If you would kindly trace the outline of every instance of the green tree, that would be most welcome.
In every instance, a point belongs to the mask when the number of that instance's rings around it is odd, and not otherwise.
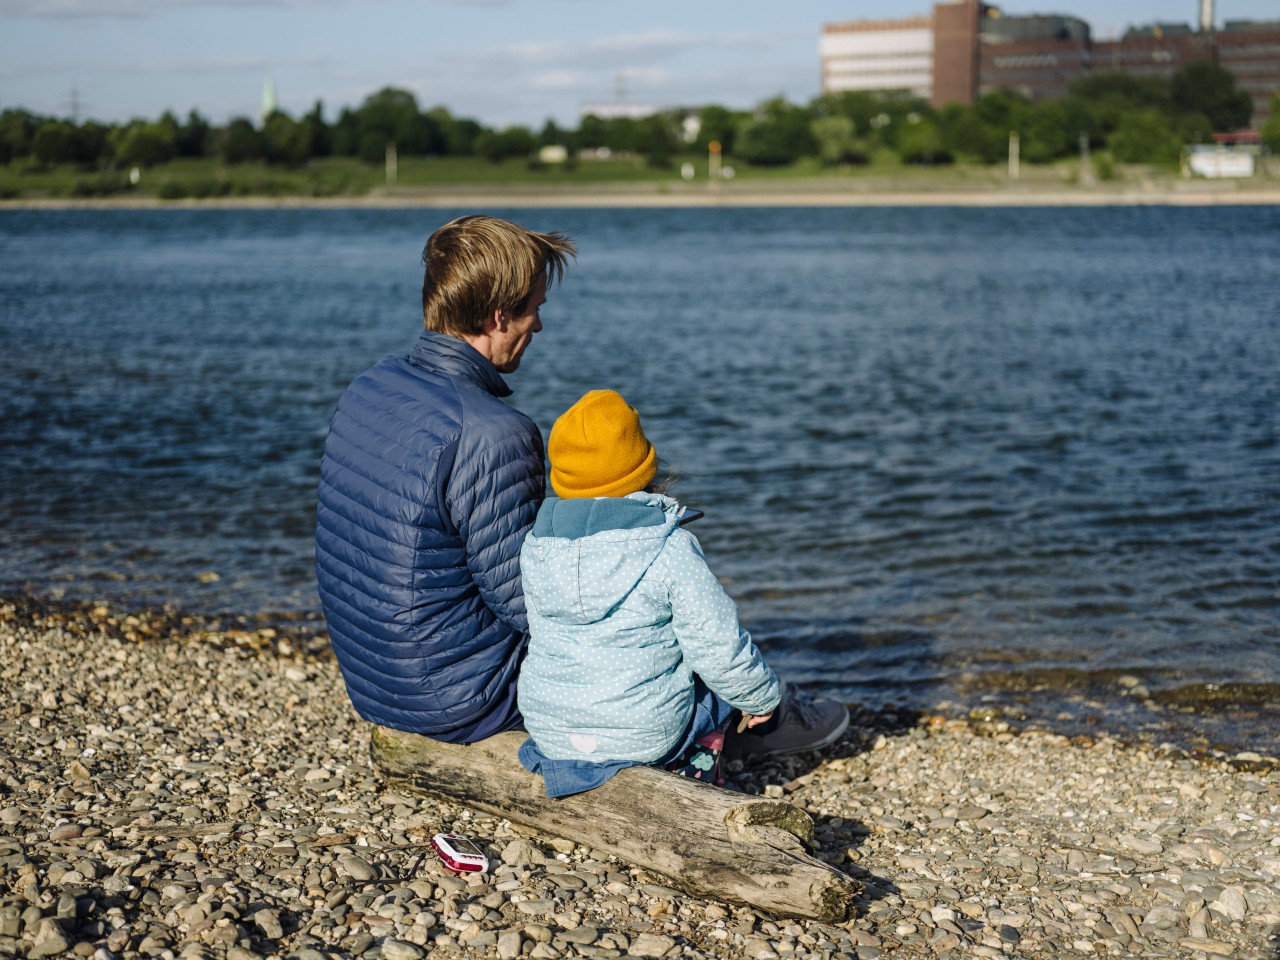
[[[1197,61],[1189,64],[1172,77],[1169,84],[1170,98],[1176,110],[1182,114],[1199,113],[1207,117],[1215,132],[1229,132],[1242,129],[1248,126],[1252,117],[1253,107],[1251,94],[1237,88],[1234,76],[1225,68],[1207,61]]]
[[[438,132],[439,144],[439,152],[448,156],[475,156],[475,142],[484,129],[479,123],[472,119],[455,117],[443,106],[437,106],[428,111],[426,115],[430,120]]]
[[[283,112],[278,110],[272,112],[265,120],[260,136],[263,156],[267,163],[294,167],[304,165],[310,157],[310,137],[305,125],[294,120]]]
[[[615,153],[633,153],[638,152],[637,122],[632,118],[623,116],[609,119],[605,121],[605,128],[606,132],[605,145]]]
[[[1029,163],[1047,162],[1074,154],[1079,148],[1080,136],[1085,136],[1090,143],[1098,141],[1097,124],[1085,101],[1078,97],[1070,96],[1066,98],[1048,100],[1030,105],[1025,113],[1021,135],[1021,154]]]
[[[741,123],[736,132],[735,155],[754,165],[783,165],[793,163],[801,157],[815,154],[817,146],[809,129],[811,116],[808,110],[790,104],[782,98],[776,98],[764,103],[751,118]]]
[[[714,141],[720,143],[723,153],[727,155],[734,153],[736,142],[736,128],[749,115],[733,111],[718,105],[706,105],[698,112],[700,124],[698,136],[693,144],[697,152],[704,155],[708,152],[710,143]]]
[[[951,103],[943,107],[938,116],[938,122],[950,150],[957,156],[966,160],[988,164],[999,162],[1007,155],[1007,131],[986,125],[973,106]]]
[[[112,128],[94,121],[86,121],[77,128],[75,137],[77,146],[75,161],[85,166],[108,165],[113,158],[111,147]]]
[[[159,128],[157,132],[164,138],[173,143],[175,154],[181,133],[181,125],[171,110],[165,110],[155,124]]]
[[[7,109],[0,116],[0,162],[6,163],[21,157],[30,156],[35,135],[41,124],[40,119],[27,111],[19,109]]]
[[[1211,142],[1214,131],[1214,125],[1208,117],[1201,113],[1194,112],[1183,114],[1178,117],[1173,127],[1181,142],[1186,143],[1206,143]]]
[[[211,152],[213,130],[207,119],[196,110],[192,109],[178,131],[176,139],[177,156],[190,157],[206,156]]]
[[[262,155],[262,144],[258,133],[248,119],[241,117],[232,120],[223,131],[219,151],[224,163],[232,165],[259,159]]]
[[[1154,110],[1172,119],[1175,110],[1169,98],[1168,83],[1159,77],[1145,77],[1117,71],[1086,75],[1072,82],[1069,95],[1086,103],[1095,123],[1095,136],[1105,142],[1111,134],[1118,129],[1126,116],[1134,111]]]
[[[1017,92],[1005,89],[998,89],[982,96],[975,106],[979,119],[987,126],[999,131],[1002,143],[1006,143],[1010,132],[1021,132],[1031,107],[1029,100]]]
[[[385,153],[385,146],[388,141],[395,141],[399,155],[424,156],[431,152],[432,142],[430,125],[418,108],[414,95],[406,90],[390,87],[386,87],[366,98],[357,112],[358,144],[359,155],[367,162],[382,163]]]
[[[323,105],[320,100],[316,100],[311,110],[303,118],[301,122],[307,144],[307,157],[320,157],[329,155],[331,151],[331,131],[323,116]]]
[[[142,121],[135,121],[117,131],[115,150],[117,160],[121,165],[147,167],[167,162],[176,155],[175,124],[166,123],[163,119],[159,122],[149,123]]]
[[[1108,145],[1117,160],[1132,163],[1176,163],[1181,153],[1181,142],[1171,129],[1168,117],[1156,108],[1145,108],[1124,114],[1117,129],[1108,139]]]
[[[359,149],[359,118],[355,112],[348,108],[343,108],[337,120],[330,129],[330,144],[333,155],[341,156],[355,156]]]
[[[865,163],[868,159],[867,151],[856,137],[856,129],[854,121],[846,116],[837,115],[819,117],[810,123],[810,132],[817,145],[818,156],[824,164],[831,166],[847,163]]]
[[[578,146],[583,149],[597,149],[606,145],[608,134],[608,128],[606,122],[596,114],[588,114],[582,118],[576,136]]]
[[[1280,154],[1280,93],[1272,96],[1269,105],[1269,114],[1260,131],[1261,139],[1264,145],[1274,154]]]
[[[478,155],[493,163],[498,163],[505,159],[515,157],[527,157],[533,154],[536,148],[536,141],[531,131],[526,126],[510,126],[498,132],[485,131],[477,138],[475,146]]]
[[[549,118],[545,122],[542,129],[537,138],[538,146],[559,145],[568,145],[571,139],[568,132],[562,130],[554,120]]]
[[[814,114],[819,117],[841,117],[851,121],[856,130],[867,131],[872,129],[872,120],[885,111],[879,94],[863,91],[846,91],[819,96],[811,105]]]
[[[677,137],[672,125],[671,118],[659,113],[636,122],[634,132],[634,149],[642,155],[651,167],[662,168],[669,166],[677,149]]]
[[[31,156],[42,165],[64,164],[74,162],[76,158],[75,129],[69,122],[49,119],[43,122],[36,131],[32,141]]]
[[[357,156],[366,163],[373,165],[383,164],[386,160],[388,144],[395,142],[393,138],[389,138],[381,132],[369,130],[359,132]]]
[[[952,159],[942,132],[937,123],[931,118],[912,113],[908,116],[907,121],[899,127],[896,142],[896,148],[902,163],[917,164],[929,164],[950,163]]]

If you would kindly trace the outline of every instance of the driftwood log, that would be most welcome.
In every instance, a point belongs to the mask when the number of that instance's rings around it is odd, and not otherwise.
[[[771,914],[837,922],[849,916],[862,885],[805,852],[813,837],[813,822],[806,812],[781,800],[748,797],[649,767],[625,768],[603,786],[586,794],[552,800],[546,797],[541,777],[524,771],[515,756],[526,735],[508,732],[471,745],[452,745],[376,726],[372,738],[373,760],[384,775],[402,787],[454,801],[553,836],[573,840],[663,876],[686,892],[749,905]]]

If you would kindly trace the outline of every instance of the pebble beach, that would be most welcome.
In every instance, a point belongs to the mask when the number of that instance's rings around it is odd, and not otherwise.
[[[1280,760],[1261,753],[1194,757],[1169,746],[1131,745],[1103,736],[1070,739],[1046,730],[1016,730],[998,718],[960,718],[855,709],[850,734],[827,751],[731,770],[731,788],[784,798],[808,811],[817,825],[815,854],[865,885],[852,919],[837,925],[777,917],[739,905],[686,896],[659,877],[581,845],[409,792],[384,780],[369,762],[369,727],[352,711],[324,637],[186,617],[19,599],[0,603],[0,670],[6,694],[0,706],[0,956],[212,960],[275,956],[380,960],[498,957],[857,958],[1280,958]],[[490,873],[464,878],[446,872],[427,846],[432,833],[453,829],[475,838],[491,859]]]

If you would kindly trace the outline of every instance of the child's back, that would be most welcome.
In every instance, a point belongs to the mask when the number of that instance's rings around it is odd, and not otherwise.
[[[745,631],[739,628],[736,607],[705,564],[697,540],[677,523],[682,509],[675,499],[639,491],[624,497],[547,499],[522,549],[521,570],[531,635],[529,652],[520,672],[519,697],[526,726],[544,757],[569,760],[657,762],[684,739],[693,716],[695,673],[716,694],[747,714],[768,714],[779,702],[778,682]]]

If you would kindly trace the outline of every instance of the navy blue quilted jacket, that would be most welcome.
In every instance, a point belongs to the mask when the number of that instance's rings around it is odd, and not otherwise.
[[[450,742],[471,742],[517,726],[516,677],[527,643],[527,623],[519,573],[519,550],[544,496],[543,442],[536,424],[500,399],[511,392],[493,365],[461,339],[426,331],[408,356],[387,358],[356,379],[342,397],[332,421],[322,463],[317,516],[317,575],[319,592],[332,643],[354,707],[368,721]]]

